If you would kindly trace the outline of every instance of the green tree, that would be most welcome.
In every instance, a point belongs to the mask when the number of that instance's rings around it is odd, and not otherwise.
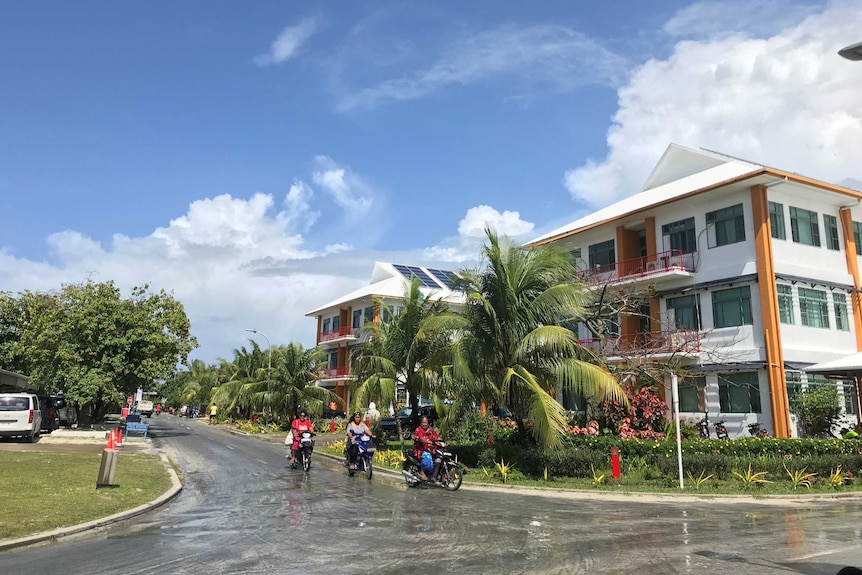
[[[354,379],[352,396],[354,409],[367,407],[370,402],[376,400],[381,405],[391,405],[395,409],[396,391],[399,384],[403,386],[408,395],[412,413],[417,414],[420,395],[432,396],[435,392],[435,386],[440,380],[440,373],[434,369],[433,357],[442,350],[442,337],[419,337],[422,322],[446,311],[449,307],[444,302],[427,297],[421,292],[419,281],[415,277],[406,285],[400,311],[394,316],[385,301],[376,299],[375,303],[382,308],[385,321],[366,324],[361,335],[367,340],[354,354],[352,359]],[[395,424],[399,435],[403,436],[398,417]]]
[[[445,314],[425,320],[422,327],[423,334],[446,333],[451,335],[451,379],[462,386],[462,393],[479,400],[505,407],[513,413],[523,433],[525,420],[532,420],[532,436],[546,448],[558,445],[566,424],[566,413],[554,397],[558,388],[567,388],[586,396],[626,401],[623,390],[611,374],[597,364],[599,360],[579,345],[576,334],[559,323],[575,321],[583,317],[591,296],[585,286],[575,280],[575,270],[568,255],[550,246],[523,248],[487,229],[488,242],[483,249],[483,267],[479,270],[461,272],[466,292],[466,303],[462,312]]]
[[[29,322],[25,324],[20,340],[31,367],[31,376],[42,383],[48,391],[63,391],[68,398],[79,405],[92,407],[91,415],[98,419],[111,407],[135,392],[138,387],[146,388],[171,376],[177,364],[186,361],[187,356],[197,345],[196,339],[190,335],[189,321],[181,303],[165,292],[150,293],[147,285],[133,288],[129,298],[123,298],[119,289],[112,283],[87,282],[67,285],[54,294],[24,294]]]
[[[839,418],[841,409],[839,396],[835,385],[818,385],[810,387],[794,396],[791,403],[794,412],[801,420],[806,435],[815,436],[830,433],[832,427]]]

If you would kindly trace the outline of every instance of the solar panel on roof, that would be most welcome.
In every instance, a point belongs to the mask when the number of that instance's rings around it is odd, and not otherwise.
[[[428,272],[430,273],[445,286],[450,289],[455,289],[459,285],[460,281],[455,273],[450,271],[428,268]]]
[[[408,266],[397,264],[393,264],[393,267],[406,278],[409,279],[416,277],[422,286],[432,288],[439,288],[440,286],[426,273],[420,268],[413,266]]]

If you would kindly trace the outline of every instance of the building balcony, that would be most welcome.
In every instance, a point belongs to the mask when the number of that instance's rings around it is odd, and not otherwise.
[[[650,256],[643,256],[579,271],[577,276],[591,285],[600,285],[628,281],[635,282],[645,278],[656,279],[661,276],[688,276],[696,271],[696,252],[684,252],[680,250],[670,250]]]
[[[701,349],[701,332],[694,330],[675,330],[660,332],[648,332],[607,337],[603,340],[599,339],[589,339],[579,340],[580,345],[596,354],[607,358],[612,357],[621,357],[663,355],[670,355],[680,353],[699,353]]]
[[[350,378],[350,366],[342,366],[335,368],[330,368],[319,370],[318,374],[321,379],[331,379]]]
[[[359,331],[349,326],[345,326],[337,329],[323,332],[320,333],[319,342],[324,343],[346,340],[353,340],[357,339],[356,332]]]

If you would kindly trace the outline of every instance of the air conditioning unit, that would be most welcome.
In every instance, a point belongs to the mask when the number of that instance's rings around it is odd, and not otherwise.
[[[661,263],[658,261],[648,261],[650,262],[646,262],[646,271],[649,272],[653,272],[660,271],[662,268]]]

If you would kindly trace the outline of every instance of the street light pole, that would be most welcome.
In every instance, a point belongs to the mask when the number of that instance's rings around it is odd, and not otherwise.
[[[269,364],[268,368],[267,377],[269,380],[271,370],[272,358],[272,345],[268,337],[263,333],[255,329],[246,329],[245,331],[254,333],[263,336],[267,340],[269,347]]]

